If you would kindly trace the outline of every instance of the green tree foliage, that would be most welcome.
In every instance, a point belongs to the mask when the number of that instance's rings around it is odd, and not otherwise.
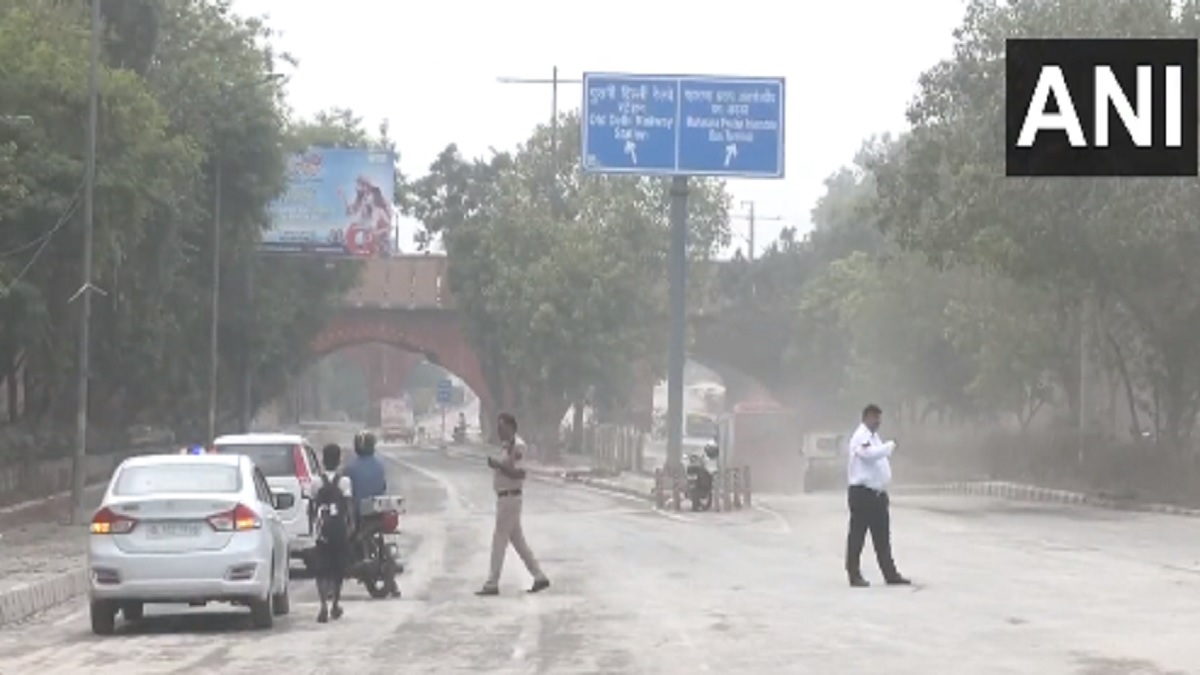
[[[1181,446],[1193,429],[1200,400],[1200,341],[1188,338],[1200,330],[1200,274],[1191,259],[1200,247],[1194,180],[1009,179],[1004,172],[1004,38],[1026,36],[1197,36],[1197,4],[1120,0],[1099,6],[1079,0],[974,1],[969,3],[953,56],[926,72],[910,112],[912,128],[900,137],[868,140],[852,165],[833,174],[812,214],[813,230],[801,239],[789,231],[755,263],[734,260],[723,269],[721,323],[749,333],[786,322],[786,341],[767,341],[753,373],[797,393],[805,409],[827,417],[865,400],[879,400],[913,421],[1009,419],[1023,429],[1048,406],[1073,422],[1079,418],[1081,358],[1099,366],[1124,393],[1136,437],[1147,427],[1172,445]],[[1084,298],[1094,300],[1095,317],[1085,317]],[[1095,351],[1082,355],[1081,341]]]
[[[542,126],[514,152],[496,153],[489,159],[468,160],[450,145],[432,165],[428,175],[415,182],[413,214],[426,225],[422,245],[429,246],[439,235],[450,257],[450,286],[464,313],[470,339],[480,354],[492,397],[520,410],[533,435],[552,433],[569,404],[589,397],[604,410],[624,402],[632,384],[660,368],[666,328],[665,322],[668,182],[658,179],[585,175],[579,168],[579,118],[565,114],[560,121],[557,147],[553,147],[551,130]],[[690,257],[697,262],[707,259],[728,240],[728,197],[719,181],[693,181],[689,201]]]
[[[939,262],[959,261],[997,271],[1009,278],[1075,292],[1076,308],[1089,296],[1106,308],[1102,323],[1123,324],[1135,337],[1123,357],[1149,381],[1162,410],[1158,432],[1174,444],[1181,444],[1193,430],[1200,401],[1200,342],[1193,338],[1200,326],[1200,274],[1192,261],[1200,239],[1200,222],[1194,217],[1200,186],[1191,180],[1009,179],[1004,177],[1004,39],[1016,37],[1200,37],[1200,10],[1194,2],[1172,3],[1143,0],[1116,0],[1099,5],[1079,0],[1008,2],[973,0],[958,32],[954,57],[927,71],[909,115],[914,127],[902,151],[875,163],[885,203],[886,226],[899,240]]]
[[[132,0],[105,3],[95,198],[95,283],[105,294],[94,296],[91,427],[115,442],[130,424],[160,425],[197,435],[204,420],[217,176],[221,179],[222,262],[220,395],[221,427],[231,427],[241,408],[241,376],[248,368],[257,376],[254,405],[270,397],[308,358],[308,342],[327,320],[329,304],[355,281],[352,264],[328,269],[316,261],[267,259],[252,255],[267,219],[267,205],[284,187],[284,150],[290,142],[280,80],[269,76],[278,58],[267,45],[271,34],[260,22],[236,17],[225,0]],[[78,306],[69,302],[81,285],[81,203],[87,109],[90,2],[14,0],[0,7],[0,119],[23,118],[20,124],[0,122],[0,378],[8,387],[7,423],[30,429],[69,429],[74,406],[75,345],[78,327]],[[62,437],[40,447],[65,445]]]

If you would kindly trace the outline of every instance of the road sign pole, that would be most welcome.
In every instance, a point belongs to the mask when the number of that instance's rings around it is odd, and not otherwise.
[[[445,441],[447,437],[446,432],[446,406],[443,404],[441,407],[441,421],[442,433],[441,431],[442,440]]]
[[[686,328],[687,224],[688,176],[675,176],[671,181],[669,218],[670,222],[669,283],[670,329],[668,363],[668,442],[667,463],[668,469],[677,470],[682,469],[682,442],[684,427],[684,381],[687,337]]]
[[[581,115],[582,169],[585,173],[671,176],[669,277],[670,285],[670,330],[668,368],[668,469],[681,467],[684,426],[683,384],[686,356],[687,197],[689,177],[752,178],[784,178],[785,82],[783,78],[584,73]]]

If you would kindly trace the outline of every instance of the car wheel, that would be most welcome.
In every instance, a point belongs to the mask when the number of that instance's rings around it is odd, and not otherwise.
[[[274,599],[273,588],[269,588],[267,596],[261,599],[257,598],[251,599],[248,603],[250,609],[252,625],[256,629],[269,629],[273,627],[274,617]],[[272,587],[275,572],[272,567]]]
[[[126,621],[134,622],[142,620],[144,616],[144,604],[140,602],[131,602],[127,603],[123,603],[121,607],[121,614]]]
[[[93,600],[90,604],[90,617],[92,630],[95,635],[111,635],[115,632],[116,615],[118,607],[112,601]]]
[[[289,592],[290,582],[290,575],[285,575],[282,592],[274,596],[272,600],[272,611],[275,616],[280,616],[287,615],[290,611],[290,596]]]

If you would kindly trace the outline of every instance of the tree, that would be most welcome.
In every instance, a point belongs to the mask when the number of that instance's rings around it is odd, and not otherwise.
[[[643,368],[659,368],[665,336],[665,284],[668,184],[658,179],[586,175],[580,170],[578,117],[570,113],[559,121],[559,143],[553,155],[550,130],[541,126],[518,150],[468,162],[450,145],[433,164],[428,175],[415,182],[413,214],[425,224],[425,244],[440,235],[450,258],[449,281],[466,321],[469,338],[480,356],[493,398],[521,411],[533,438],[545,439],[555,432],[567,405],[589,398],[603,409],[620,402]],[[689,198],[690,254],[694,261],[706,260],[728,238],[728,198],[720,182],[696,181]]]
[[[129,424],[148,423],[196,434],[207,386],[215,180],[222,175],[222,294],[220,376],[221,422],[226,427],[237,415],[242,371],[254,369],[264,399],[307,361],[310,337],[326,323],[331,304],[353,281],[353,265],[327,270],[318,261],[261,259],[253,255],[267,217],[267,205],[283,189],[286,132],[282,82],[269,77],[276,56],[269,47],[270,31],[260,22],[233,16],[226,0],[133,0],[105,3],[95,211],[95,284],[105,292],[94,302],[91,428],[114,446]],[[8,422],[52,432],[36,448],[60,449],[73,412],[77,310],[69,301],[80,286],[79,206],[83,168],[90,16],[87,1],[12,0],[0,12],[0,117],[20,116],[32,123],[0,125],[0,377],[6,384]],[[250,268],[257,268],[257,303],[247,297],[240,282]]]
[[[885,226],[900,242],[929,256],[936,263],[967,263],[998,271],[1011,278],[1074,292],[1076,307],[1088,302],[1115,307],[1131,319],[1140,338],[1125,346],[1147,350],[1140,362],[1164,411],[1159,431],[1173,446],[1182,447],[1194,428],[1200,401],[1200,342],[1192,339],[1200,325],[1200,274],[1191,260],[1200,229],[1193,212],[1200,188],[1194,181],[1135,179],[1007,179],[1004,174],[1004,39],[1024,36],[1093,37],[1134,34],[1195,39],[1200,32],[1200,10],[1194,2],[1168,3],[1145,0],[1117,0],[1100,5],[1074,0],[1008,2],[972,0],[956,38],[955,56],[925,73],[909,115],[913,128],[899,152],[877,158],[872,166],[880,182]]]

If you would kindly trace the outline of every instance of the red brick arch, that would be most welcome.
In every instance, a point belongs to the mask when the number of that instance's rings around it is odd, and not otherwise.
[[[430,309],[375,309],[355,308],[344,310],[312,340],[311,349],[314,356],[323,356],[343,348],[374,343],[387,344],[412,352],[420,353],[462,379],[480,399],[484,415],[490,417],[495,410],[477,355],[464,336],[458,314],[452,310]]]

